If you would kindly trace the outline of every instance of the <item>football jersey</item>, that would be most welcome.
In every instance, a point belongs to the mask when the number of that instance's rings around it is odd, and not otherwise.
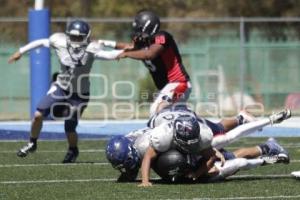
[[[143,61],[145,65],[149,70],[150,74],[151,74],[155,84],[158,89],[162,89],[167,83],[176,82],[186,82],[190,79],[183,65],[181,57],[176,43],[171,34],[165,31],[159,31],[154,37],[152,44],[156,44],[163,45],[164,49],[158,56],[151,60],[145,60]]]
[[[154,128],[151,132],[150,143],[155,150],[159,152],[164,152],[175,146],[173,143],[173,138],[174,130],[173,123],[176,118],[180,116],[188,116],[197,117],[200,129],[199,136],[200,140],[197,152],[199,152],[211,146],[211,144],[213,137],[213,133],[209,126],[205,122],[205,121],[198,118],[194,112],[188,109],[184,106],[172,106],[165,109],[153,116],[150,120],[148,124],[150,128]]]
[[[139,129],[131,132],[126,135],[126,137],[132,141],[133,141],[134,144],[133,145],[137,151],[141,159],[142,160],[145,153],[150,144],[150,132],[153,130],[149,128],[142,128],[144,129]]]
[[[115,59],[124,50],[103,51],[103,44],[97,41],[93,41],[88,44],[86,48],[82,48],[81,50],[76,52],[71,49],[73,48],[68,48],[67,39],[67,35],[64,33],[53,33],[49,38],[45,39],[40,39],[32,42],[23,47],[20,48],[20,52],[23,53],[42,45],[46,47],[50,47],[54,48],[59,60],[60,64],[60,71],[57,77],[57,83],[62,89],[67,90],[74,93],[80,93],[82,94],[89,93],[90,82],[89,81],[89,74],[91,70],[95,58],[104,59]]]

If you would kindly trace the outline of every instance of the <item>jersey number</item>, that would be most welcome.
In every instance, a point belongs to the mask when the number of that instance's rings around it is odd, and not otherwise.
[[[144,62],[146,66],[150,71],[155,72],[156,70],[156,66],[150,61],[152,60],[145,60]]]

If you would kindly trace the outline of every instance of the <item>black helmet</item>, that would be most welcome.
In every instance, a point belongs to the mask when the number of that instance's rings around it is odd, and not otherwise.
[[[201,143],[200,132],[200,127],[198,122],[196,118],[188,115],[186,116],[180,116],[174,120],[174,125],[173,123],[174,129],[174,142],[177,148],[185,153],[194,153],[198,150],[199,146],[200,141]]]
[[[172,149],[159,155],[157,159],[155,159],[153,164],[152,167],[155,172],[164,180],[168,182],[173,182],[181,180],[184,176],[189,166],[187,162],[186,155],[185,155],[174,149]]]
[[[141,11],[136,15],[132,24],[133,31],[132,36],[132,37],[134,41],[145,42],[152,36],[156,34],[159,30],[160,26],[160,20],[158,16],[154,13],[151,11]]]
[[[74,48],[79,48],[88,44],[91,31],[90,27],[88,23],[82,20],[73,20],[75,21],[71,21],[68,25],[66,31],[67,37],[68,35],[67,41],[70,46]]]

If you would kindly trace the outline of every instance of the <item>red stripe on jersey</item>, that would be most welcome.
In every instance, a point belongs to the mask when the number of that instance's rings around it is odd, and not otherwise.
[[[179,61],[176,56],[174,51],[170,48],[169,48],[165,50],[162,55],[162,59],[167,69],[167,74],[169,82],[185,82],[187,81],[185,76],[183,72],[180,64]]]
[[[175,102],[183,96],[188,87],[188,86],[187,82],[181,82],[183,83],[179,83],[178,85],[174,90],[173,98],[173,102]]]

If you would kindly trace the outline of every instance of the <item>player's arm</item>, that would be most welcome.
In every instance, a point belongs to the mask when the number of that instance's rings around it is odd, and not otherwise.
[[[115,49],[122,50],[130,50],[134,48],[134,44],[133,43],[119,42],[111,40],[98,40],[98,44],[99,43],[103,44],[103,46]]]
[[[20,59],[24,53],[25,53],[33,49],[37,48],[41,46],[48,47],[50,46],[50,41],[47,37],[47,39],[41,39],[33,41],[22,47],[11,56],[10,57],[8,61],[8,63],[11,63]]]
[[[104,50],[101,50],[97,51],[94,55],[96,59],[107,60],[115,60],[120,54],[124,52],[124,50],[110,50],[108,51]]]
[[[152,184],[149,180],[150,172],[151,161],[155,159],[157,157],[157,153],[154,149],[154,148],[150,146],[146,151],[142,161],[141,170],[142,179],[142,183],[137,186],[141,187],[145,187],[152,186]]]
[[[224,156],[218,151],[217,150],[212,148],[209,148],[204,150],[200,153],[203,157],[203,160],[200,166],[195,172],[188,174],[188,177],[191,178],[196,179],[202,176],[207,174],[214,166],[215,161],[219,159],[221,160],[222,164],[222,166],[225,161]]]
[[[130,58],[140,60],[151,60],[157,57],[164,49],[163,45],[157,44],[153,44],[147,49],[133,50],[129,51],[125,51],[117,57],[120,58]]]

